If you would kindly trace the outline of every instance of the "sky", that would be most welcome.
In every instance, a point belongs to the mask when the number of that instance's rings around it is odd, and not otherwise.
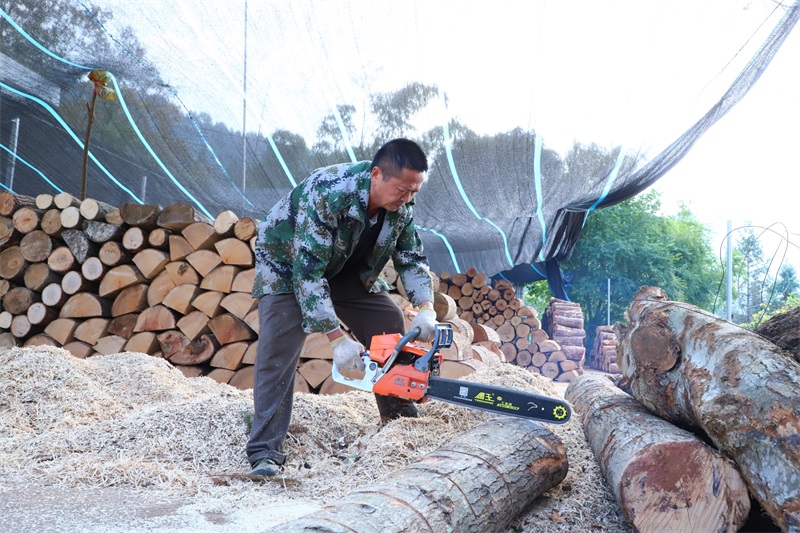
[[[420,128],[455,117],[479,133],[492,134],[520,127],[542,133],[546,146],[565,153],[575,140],[656,153],[680,135],[723,94],[784,13],[772,0],[576,1],[530,0],[409,0],[393,3],[368,0],[247,0],[247,68],[246,129],[268,134],[281,127],[312,138],[322,117],[343,101],[364,109],[369,93],[396,90],[411,80],[435,84],[447,95],[447,106],[433,104],[415,119]],[[795,28],[751,92],[699,140],[686,157],[657,182],[665,214],[675,213],[682,202],[712,231],[712,246],[722,250],[728,220],[734,228],[750,224],[790,233],[791,245],[774,236],[762,240],[765,256],[792,263],[800,271],[800,214],[797,189],[798,167],[794,152],[800,115],[800,30]],[[150,57],[191,109],[202,110],[233,128],[242,128],[245,0],[171,0],[97,0],[113,9],[118,24],[131,24],[151,51]]]

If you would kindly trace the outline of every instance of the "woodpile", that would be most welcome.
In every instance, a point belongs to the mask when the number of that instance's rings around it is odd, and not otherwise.
[[[596,327],[596,333],[592,348],[587,359],[587,365],[595,369],[614,374],[620,374],[620,369],[617,360],[617,354],[618,342],[616,333],[613,326],[607,325],[602,325]]]
[[[786,352],[766,339],[689,304],[669,301],[663,290],[644,286],[636,295],[627,313],[630,325],[620,328],[620,357],[622,374],[633,396],[650,411],[666,420],[699,433],[737,464],[751,494],[782,531],[800,531],[800,455],[797,450],[800,434],[800,365]]]
[[[0,192],[0,299],[0,346],[47,344],[64,348],[79,358],[128,351],[145,353],[167,359],[189,376],[204,375],[242,387],[251,382],[258,330],[256,302],[250,295],[254,274],[253,248],[257,222],[225,210],[212,221],[185,203],[168,206],[124,204],[117,208],[92,199],[81,201],[66,193],[31,198]]]
[[[585,350],[582,345],[585,333],[574,329],[574,304],[566,301],[555,313],[556,318],[566,320],[569,325],[561,323],[556,330],[559,334],[565,332],[563,345],[552,338],[543,327],[537,310],[518,298],[512,284],[505,280],[499,280],[492,286],[487,276],[474,269],[468,269],[465,273],[451,274],[447,272],[440,273],[437,298],[446,299],[449,305],[455,307],[455,313],[477,330],[492,331],[497,335],[505,362],[512,363],[559,382],[569,382],[582,373]],[[582,329],[582,313],[579,318]]]
[[[65,193],[54,196],[45,194],[31,198],[5,192],[0,194],[0,255],[0,347],[44,344],[63,347],[77,357],[132,351],[165,358],[188,376],[204,375],[240,388],[252,388],[259,327],[256,301],[251,296],[254,274],[254,243],[256,221],[225,210],[212,221],[185,203],[168,206],[124,204],[117,209],[92,199],[79,200]],[[437,296],[436,307],[439,320],[454,325],[454,346],[444,351],[443,376],[460,377],[486,365],[500,364],[505,358],[494,330],[467,323],[455,314],[455,307]],[[312,334],[305,340],[295,378],[295,391],[327,394],[352,390],[331,379],[332,352],[324,335]],[[415,312],[399,287],[393,296],[410,324]],[[392,283],[398,278],[390,263],[383,273]]]

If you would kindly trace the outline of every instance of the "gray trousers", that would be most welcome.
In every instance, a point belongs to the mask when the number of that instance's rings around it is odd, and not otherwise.
[[[250,436],[246,449],[249,461],[253,465],[262,458],[268,458],[279,464],[285,464],[284,443],[291,417],[295,374],[301,350],[307,334],[302,330],[302,312],[293,294],[264,295],[259,300],[259,337],[254,380],[254,414]],[[335,277],[330,281],[331,293],[337,315],[351,330],[358,341],[368,348],[372,336],[385,333],[406,333],[402,312],[387,293],[368,293],[356,275]],[[387,406],[387,403],[410,404],[401,400],[376,396],[380,413],[397,410],[397,406]]]

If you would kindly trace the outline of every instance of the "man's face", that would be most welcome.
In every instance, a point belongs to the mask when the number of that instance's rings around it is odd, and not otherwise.
[[[371,174],[371,182],[369,200],[371,214],[379,208],[383,208],[389,211],[396,211],[411,200],[421,188],[425,180],[425,173],[404,167],[398,176],[390,176],[388,180],[379,167],[373,167]]]

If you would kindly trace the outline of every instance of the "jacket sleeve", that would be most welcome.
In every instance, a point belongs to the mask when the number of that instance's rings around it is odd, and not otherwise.
[[[423,244],[413,224],[413,217],[409,216],[406,225],[401,231],[392,258],[394,266],[402,282],[407,295],[412,304],[418,306],[425,301],[433,301],[433,290],[427,259],[423,254]]]
[[[329,285],[325,275],[326,269],[331,257],[335,234],[338,223],[336,215],[332,213],[323,194],[313,188],[311,182],[303,192],[298,204],[294,245],[296,256],[293,263],[292,282],[295,295],[303,316],[303,328],[307,333],[332,331],[340,326],[331,298]]]

